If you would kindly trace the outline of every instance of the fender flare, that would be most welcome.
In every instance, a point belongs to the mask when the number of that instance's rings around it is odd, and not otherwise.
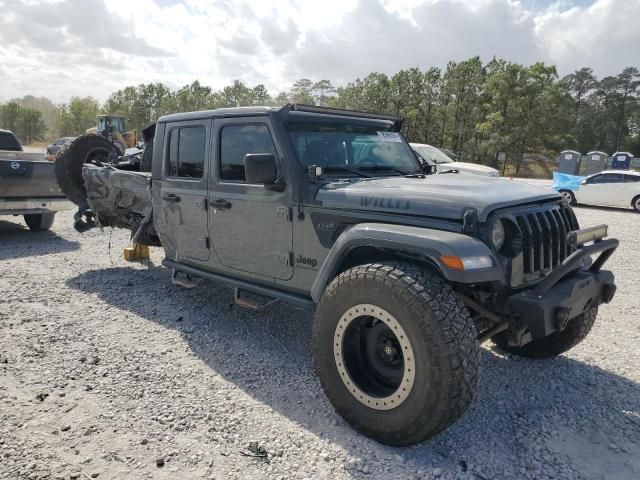
[[[447,281],[462,283],[472,283],[498,281],[504,281],[504,274],[492,251],[481,241],[463,234],[426,228],[372,223],[361,223],[348,228],[336,241],[321,266],[311,289],[311,296],[314,302],[318,303],[326,286],[335,276],[342,262],[350,252],[359,247],[375,247],[418,256],[431,261],[438,267]],[[457,256],[461,257],[490,256],[494,266],[478,270],[462,271],[447,268],[440,260],[440,256]]]

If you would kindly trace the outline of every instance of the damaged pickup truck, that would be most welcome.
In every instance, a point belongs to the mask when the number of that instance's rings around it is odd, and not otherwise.
[[[200,277],[235,288],[236,303],[257,309],[275,299],[315,311],[312,345],[316,369],[326,394],[339,414],[360,432],[385,444],[409,445],[431,437],[457,420],[470,404],[477,384],[481,343],[490,339],[506,352],[532,358],[548,358],[564,353],[585,338],[595,321],[600,304],[611,302],[615,292],[614,274],[601,268],[619,244],[616,239],[607,239],[607,226],[581,229],[571,207],[555,192],[508,180],[451,173],[436,174],[416,157],[400,132],[402,118],[314,106],[290,105],[280,108],[230,108],[164,116],[146,134],[154,137],[144,154],[150,161],[150,172],[122,171],[109,163],[112,147],[106,139],[89,135],[78,138],[57,161],[58,180],[65,193],[79,205],[78,225],[97,225],[130,228],[135,242],[164,247],[164,265],[173,271],[174,281],[191,286]]]

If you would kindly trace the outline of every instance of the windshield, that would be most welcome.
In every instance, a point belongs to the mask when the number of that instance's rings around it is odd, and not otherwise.
[[[115,117],[108,116],[104,117],[98,117],[98,130],[103,131],[110,130],[116,132],[124,132],[124,119],[121,117]]]
[[[415,155],[402,136],[391,127],[334,122],[290,122],[285,125],[298,160],[305,167],[314,165],[323,167],[327,173],[334,169],[343,173],[367,172],[367,176],[376,170],[386,174],[410,174],[421,173],[421,167]]]
[[[454,161],[453,160],[437,148],[431,146],[426,145],[414,146],[414,148],[419,154],[427,159],[432,161],[438,164],[450,163]]]

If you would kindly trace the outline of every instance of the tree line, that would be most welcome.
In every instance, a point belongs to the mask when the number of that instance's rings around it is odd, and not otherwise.
[[[96,116],[103,111],[97,101],[89,97],[85,98],[73,97],[69,103],[56,105],[50,99],[28,95],[19,99],[14,99],[4,104],[0,104],[0,127],[14,132],[24,144],[45,140],[53,140],[59,137],[79,135],[96,124]]]
[[[497,59],[484,63],[477,56],[461,62],[449,62],[444,69],[434,67],[424,70],[416,68],[401,70],[391,76],[376,72],[336,88],[330,80],[298,79],[289,90],[273,95],[261,84],[252,87],[238,80],[220,90],[215,90],[197,81],[178,89],[172,89],[161,83],[152,83],[130,86],[112,93],[103,105],[90,98],[72,98],[68,104],[46,106],[48,131],[43,131],[32,112],[28,114],[33,119],[11,124],[7,122],[6,111],[14,111],[17,104],[25,112],[35,109],[32,96],[0,107],[0,126],[15,126],[17,133],[27,139],[45,135],[56,136],[76,135],[95,125],[95,115],[100,112],[125,116],[129,128],[140,129],[166,113],[251,105],[283,105],[287,103],[305,103],[375,112],[395,113],[405,117],[403,132],[410,141],[421,142],[450,149],[463,159],[498,166],[502,158],[507,157],[518,169],[524,158],[533,154],[551,156],[564,149],[574,149],[584,153],[593,150],[602,150],[610,154],[617,150],[629,150],[640,157],[640,73],[636,67],[625,68],[620,74],[598,79],[590,68],[583,68],[560,79],[554,66],[538,63],[529,66]]]

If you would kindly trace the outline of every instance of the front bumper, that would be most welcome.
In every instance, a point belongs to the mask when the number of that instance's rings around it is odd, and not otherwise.
[[[609,271],[604,271],[600,269],[618,246],[618,239],[610,239],[597,242],[592,245],[581,247],[569,257],[553,272],[535,287],[508,297],[507,306],[509,313],[509,345],[520,346],[534,340],[541,339],[564,329],[569,321],[590,309],[611,301],[615,293],[614,275]],[[587,257],[600,253],[599,257],[587,268],[583,266]]]

